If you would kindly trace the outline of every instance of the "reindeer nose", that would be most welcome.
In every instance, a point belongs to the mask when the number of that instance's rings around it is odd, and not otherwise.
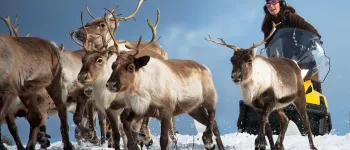
[[[117,92],[119,89],[118,90],[116,82],[107,82],[106,86],[108,89],[109,90],[115,92]]]
[[[75,33],[76,38],[81,41],[84,41],[85,35],[84,37],[84,33],[80,30],[77,30]]]
[[[231,76],[232,81],[235,83],[240,83],[242,81],[242,77],[241,73],[232,73]]]
[[[92,95],[92,91],[93,91],[91,87],[86,87],[84,90],[84,94],[89,97],[93,96]]]
[[[88,78],[88,74],[86,73],[82,74],[79,74],[78,77],[79,82],[84,83]]]

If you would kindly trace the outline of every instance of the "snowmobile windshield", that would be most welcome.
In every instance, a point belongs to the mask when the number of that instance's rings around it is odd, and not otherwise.
[[[276,30],[275,34],[271,40],[268,46],[264,49],[262,49],[261,54],[267,57],[285,57],[293,60],[297,62],[299,66],[302,70],[302,72],[304,79],[308,77],[315,81],[322,82],[324,81],[330,69],[330,60],[325,54],[324,50],[322,46],[322,42],[319,38],[318,35],[306,30],[297,28],[281,28],[283,29]],[[319,76],[316,78],[310,76],[312,76]]]

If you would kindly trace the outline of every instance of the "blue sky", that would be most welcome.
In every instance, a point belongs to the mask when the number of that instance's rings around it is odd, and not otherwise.
[[[261,42],[263,35],[260,28],[264,15],[262,8],[265,0],[252,0],[248,1],[228,0],[213,1],[187,0],[168,1],[160,0],[147,0],[143,4],[136,16],[137,21],[130,20],[121,23],[116,38],[134,41],[142,34],[145,41],[151,38],[151,32],[147,25],[146,20],[148,18],[155,22],[157,7],[162,13],[157,31],[157,35],[162,37],[159,43],[168,53],[169,58],[186,59],[191,59],[206,65],[211,69],[218,96],[217,113],[216,119],[219,125],[221,135],[237,131],[236,123],[238,114],[238,102],[241,98],[239,86],[233,84],[230,79],[231,65],[229,60],[233,53],[232,50],[203,40],[209,33],[213,38],[222,37],[229,43],[248,48],[253,43]],[[286,3],[295,7],[298,14],[314,25],[322,36],[323,45],[327,55],[331,58],[331,70],[323,85],[323,92],[327,97],[335,132],[340,135],[344,135],[349,131],[350,89],[347,85],[350,81],[347,77],[350,76],[350,63],[345,62],[350,53],[346,45],[350,40],[349,33],[350,11],[347,7],[350,1],[338,0],[336,4],[318,0],[298,1],[290,0]],[[105,12],[104,8],[112,8],[118,4],[117,12],[126,15],[132,13],[138,1],[134,0],[74,1],[64,0],[51,1],[43,0],[5,0],[0,7],[0,15],[5,18],[8,14],[14,19],[16,14],[20,14],[18,22],[21,35],[31,32],[31,36],[38,36],[55,42],[59,44],[64,44],[66,48],[74,50],[81,48],[69,38],[68,32],[70,28],[75,29],[80,26],[80,12],[84,11],[84,23],[92,20],[88,15],[85,9],[85,4],[89,5],[90,10],[94,16],[102,17]],[[177,128],[181,134],[196,134],[192,119],[186,115],[181,115],[177,121]],[[49,117],[47,130],[52,137],[52,141],[61,140],[58,116]],[[28,139],[29,127],[27,122],[23,119],[16,119],[22,141],[26,143]],[[153,133],[159,134],[159,121],[152,120],[151,129]],[[71,140],[75,141],[74,136],[74,128],[71,114],[69,114]],[[5,23],[0,23],[0,33],[9,34]],[[6,125],[1,126],[4,135],[11,137]]]

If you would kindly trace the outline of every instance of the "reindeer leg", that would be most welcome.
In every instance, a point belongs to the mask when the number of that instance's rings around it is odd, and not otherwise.
[[[218,144],[218,148],[220,149],[224,149],[224,147],[223,143],[221,139],[220,133],[218,128],[216,120],[214,120],[214,125],[213,132],[216,138],[216,143]]]
[[[164,116],[161,120],[161,129],[160,142],[161,150],[168,150],[169,140],[169,132],[171,125],[171,116]],[[171,114],[169,113],[161,113],[164,114]]]
[[[124,108],[122,112],[118,117],[117,115],[117,120],[120,133],[122,137],[123,143],[124,150],[125,149],[127,150],[128,149],[127,145],[128,141],[128,138],[125,132],[123,124],[124,124],[126,119],[129,114],[129,111],[125,111],[125,110]],[[123,118],[124,120],[121,119]],[[124,112],[126,113],[123,113]]]
[[[74,96],[76,100],[76,111],[73,116],[73,120],[74,122],[77,126],[81,123],[83,116],[84,113],[86,109],[86,106],[88,102],[88,97],[84,94],[84,90],[86,89],[81,88],[83,89],[77,91],[77,93],[73,93],[77,95],[75,96]]]
[[[215,119],[216,110],[214,105],[206,107],[209,117],[209,121],[206,131],[204,132],[208,135],[207,138],[212,138],[213,131],[214,127],[217,132],[214,133],[216,137],[216,141],[218,145],[219,150],[220,149],[224,149],[224,148],[220,135]],[[215,148],[215,145],[214,146]]]
[[[58,114],[60,119],[61,127],[60,125],[62,140],[64,144],[63,150],[70,150],[74,149],[74,147],[70,141],[69,136],[69,129],[67,115],[67,109],[65,104],[63,103],[67,100],[68,92],[67,88],[65,87],[61,81],[62,77],[62,66],[59,66],[58,74],[57,74],[52,82],[52,84],[46,88],[47,91],[51,97],[54,102],[55,105],[58,110]]]
[[[150,117],[146,116],[147,117],[143,117],[142,122],[140,133],[141,134],[138,134],[143,136],[141,145],[145,145],[148,149],[153,144],[152,135],[149,128],[149,121]]]
[[[298,93],[298,97],[297,98],[293,103],[296,107],[297,111],[298,111],[299,115],[303,121],[306,131],[308,135],[309,142],[310,148],[312,150],[316,150],[318,149],[314,146],[310,124],[307,113],[306,108],[306,100],[305,96],[304,91],[302,91]],[[302,83],[301,86],[303,86]],[[302,89],[304,88],[299,88]]]
[[[107,132],[106,125],[106,117],[104,113],[98,110],[98,115],[100,130],[101,134],[100,132],[101,136],[101,140],[100,141],[102,142],[100,142],[102,146],[106,141],[106,130]]]
[[[47,113],[45,112],[40,113],[42,114],[42,119],[41,124],[39,130],[38,138],[37,140],[39,144],[40,144],[42,149],[45,149],[50,146],[50,142],[49,138],[51,138],[51,136],[47,134],[46,129],[46,127]]]
[[[268,125],[268,117],[271,112],[272,112],[272,108],[264,108],[264,111],[263,109],[260,122],[260,126],[259,128],[260,130],[256,139],[255,140],[255,149],[258,150],[260,149],[265,150],[267,144],[266,143],[265,135],[266,133],[265,134],[266,125]]]
[[[0,127],[0,150],[7,150],[7,149],[4,145],[2,141],[2,137],[1,128],[1,124]],[[23,145],[21,146],[23,147]],[[24,149],[25,148],[23,148],[23,149]]]
[[[89,130],[92,131],[92,135],[89,135],[93,138],[89,140],[89,141],[94,144],[99,144],[99,138],[97,134],[96,127],[96,111],[94,109],[94,104],[91,100],[88,104],[88,108],[87,112],[88,112]]]
[[[58,110],[58,115],[60,119],[61,126],[60,127],[61,134],[64,145],[64,150],[70,150],[74,149],[74,147],[70,141],[69,139],[69,135],[68,133],[69,129],[67,115],[67,109],[64,103],[62,102],[66,101],[62,99],[67,99],[67,96],[68,92],[66,88],[58,84],[53,85],[55,86],[59,86],[51,89],[48,89],[49,93],[51,96]],[[59,83],[57,82],[52,82],[55,83]]]
[[[283,143],[285,135],[285,133],[287,129],[289,120],[287,116],[285,114],[283,109],[280,109],[276,110],[277,115],[280,121],[280,126],[281,128],[280,133],[277,140],[275,145],[278,150],[283,150],[284,148]]]
[[[265,137],[266,133],[266,126],[269,126],[268,121],[269,121],[268,118],[276,104],[276,98],[272,89],[268,89],[270,90],[265,91],[260,97],[254,100],[253,101],[253,105],[256,106],[262,107],[262,109],[260,112],[261,119],[260,121],[259,128],[259,132],[257,137],[255,140],[255,149],[265,149],[267,144],[266,141]],[[268,135],[271,133],[271,138],[272,136],[272,132],[267,131],[270,132],[266,135],[270,136]],[[271,146],[272,149],[274,146],[274,144],[273,144],[269,146]],[[273,143],[273,141],[270,141],[270,143]]]
[[[172,120],[171,128],[169,132],[171,132],[168,134],[170,134],[172,142],[174,143],[174,148],[177,149],[178,149],[177,144],[176,133],[177,133],[175,125],[176,121],[176,117],[174,116],[173,115],[171,122]]]
[[[120,119],[123,120],[123,126],[125,133],[127,136],[128,141],[127,142],[127,146],[129,150],[137,150],[142,148],[137,144],[135,137],[136,138],[133,134],[132,128],[132,124],[130,123],[134,120],[138,120],[139,119],[136,114],[132,110],[128,109],[124,109],[121,116],[124,116]],[[127,116],[127,118],[124,118],[126,115],[124,114],[130,114],[128,115]]]
[[[114,148],[113,143],[112,133],[112,129],[110,123],[110,121],[107,116],[105,120],[106,120],[106,136],[108,148]]]
[[[35,146],[37,141],[37,137],[39,130],[40,125],[42,118],[42,116],[38,108],[37,103],[37,93],[32,94],[27,96],[20,96],[20,98],[22,102],[28,110],[27,120],[29,121],[30,125],[30,131],[29,140],[27,144],[26,149],[35,149]]]
[[[5,84],[2,89],[0,86],[0,116],[0,120],[4,120],[5,117],[9,111],[10,107],[8,106],[11,106],[12,102],[16,99],[17,95],[15,88],[12,88],[14,87],[7,84]]]
[[[275,146],[274,143],[272,130],[270,126],[269,122],[267,122],[265,128],[266,135],[267,135],[271,150],[275,150]]]
[[[19,138],[17,127],[15,123],[15,117],[13,113],[11,112],[6,116],[6,120],[8,127],[8,128],[12,136],[16,143],[17,147],[18,150],[24,150],[25,148],[24,149],[22,142],[21,144],[20,136]]]
[[[268,138],[268,139],[270,146],[271,150],[275,150],[276,149],[275,146],[273,138],[273,135],[272,130],[269,123],[269,120],[267,120],[265,127],[265,131],[266,135]],[[259,114],[261,114],[262,111],[253,107],[255,111]]]
[[[206,111],[206,109],[202,107],[198,107],[190,112],[189,115],[200,123],[207,126],[207,128],[205,132],[203,134],[202,139],[205,146],[205,149],[209,150],[213,150],[215,149],[215,145],[214,145],[212,140],[212,136],[213,134],[211,129],[210,133],[208,130],[210,130],[209,121],[210,121],[209,116]],[[218,136],[217,139],[218,149],[223,150],[224,148],[220,136]],[[215,120],[213,120],[213,124],[211,128],[217,128],[217,126],[215,122]],[[217,133],[214,133],[219,135],[218,129],[214,129],[215,131],[217,130]]]
[[[41,113],[42,117],[42,118],[39,130],[37,142],[40,144],[42,149],[45,149],[50,146],[50,140],[51,136],[47,134],[46,130],[47,112],[50,108],[50,105],[52,100],[50,96],[48,94],[46,90],[42,90],[42,92],[41,90],[39,95],[38,93],[38,107]]]
[[[114,111],[115,113],[115,111],[111,109],[107,109],[106,112],[106,114],[108,118],[110,121],[110,122],[112,129],[113,139],[115,150],[120,150],[120,136],[118,127],[117,123],[118,124],[116,117]]]

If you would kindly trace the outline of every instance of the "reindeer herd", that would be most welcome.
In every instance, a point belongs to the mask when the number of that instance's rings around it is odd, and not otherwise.
[[[103,18],[95,18],[86,6],[87,11],[93,20],[85,24],[82,20],[82,26],[76,30],[69,33],[73,41],[83,48],[79,50],[66,50],[62,44],[58,47],[49,41],[38,37],[30,37],[30,33],[23,37],[19,36],[19,29],[15,26],[17,19],[11,24],[10,17],[3,18],[10,31],[10,35],[0,33],[0,119],[2,124],[7,124],[8,128],[16,143],[18,149],[24,149],[19,136],[15,122],[15,117],[26,117],[30,125],[29,140],[25,149],[34,149],[37,141],[43,149],[50,146],[50,136],[46,134],[46,117],[58,114],[61,123],[60,128],[64,149],[74,149],[68,134],[69,129],[67,117],[67,111],[73,113],[73,121],[77,126],[75,130],[75,137],[78,143],[89,142],[96,144],[104,144],[108,141],[108,146],[120,149],[120,140],[122,136],[123,148],[133,150],[152,145],[152,135],[148,125],[150,117],[160,120],[161,124],[160,146],[162,150],[167,149],[170,142],[176,142],[175,135],[174,117],[181,114],[188,114],[206,127],[202,137],[203,142],[206,149],[215,149],[214,138],[218,149],[225,149],[215,118],[217,98],[217,94],[214,85],[212,75],[208,67],[192,60],[169,59],[166,51],[157,44],[156,31],[161,13],[157,9],[157,19],[155,25],[148,19],[148,23],[153,35],[149,42],[143,41],[141,36],[138,41],[132,41],[118,40],[114,37],[121,22],[134,18],[144,0],[139,0],[137,7],[131,15],[119,18],[114,14],[116,7],[111,10],[105,8],[106,12]],[[222,38],[220,43],[209,38],[204,39],[225,46],[235,50],[231,58],[232,68],[231,78],[233,82],[241,87],[243,100],[248,104],[252,106],[261,114],[260,131],[255,141],[255,149],[266,149],[265,133],[272,149],[284,149],[283,144],[284,137],[289,121],[282,109],[291,103],[295,105],[308,131],[309,144],[311,149],[315,149],[306,112],[306,105],[303,82],[300,69],[294,61],[284,58],[267,58],[255,54],[258,47],[271,37],[278,24],[273,23],[274,29],[264,41],[247,49],[227,44]],[[280,120],[281,132],[276,142],[273,141],[272,132],[268,123],[268,116],[272,111],[276,111]],[[96,134],[95,118],[99,118],[100,137]]]

